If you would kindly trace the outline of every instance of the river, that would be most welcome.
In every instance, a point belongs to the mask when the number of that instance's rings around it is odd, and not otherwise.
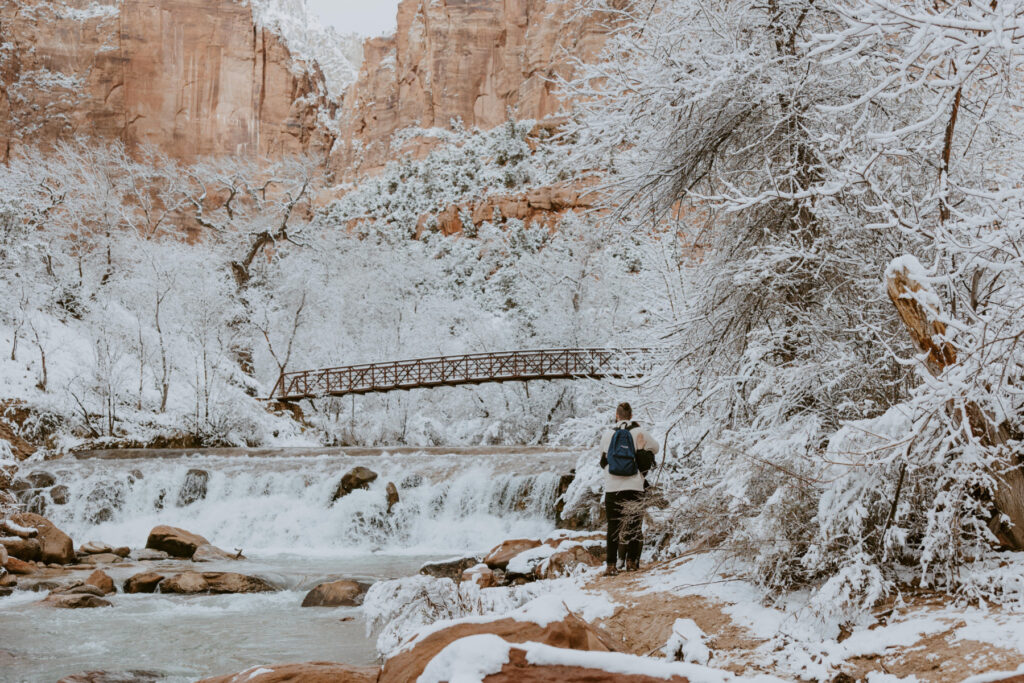
[[[305,592],[320,582],[342,578],[377,580],[415,574],[425,561],[484,552],[505,538],[543,535],[554,529],[553,507],[560,475],[572,468],[574,453],[547,448],[379,451],[218,450],[194,453],[102,453],[26,465],[24,471],[47,471],[68,489],[65,505],[48,504],[44,514],[74,539],[76,547],[90,540],[141,549],[151,528],[164,523],[197,532],[227,551],[242,550],[247,560],[198,564],[170,561],[113,565],[106,569],[117,583],[140,571],[228,570],[262,577],[282,589],[273,593],[216,596],[136,595],[116,594],[110,598],[115,607],[86,610],[58,610],[37,604],[46,594],[20,590],[0,601],[0,680],[53,682],[64,675],[87,670],[149,670],[178,682],[238,671],[254,665],[290,661],[337,661],[360,665],[377,661],[372,639],[367,636],[359,608],[299,608]],[[379,474],[368,490],[357,490],[333,503],[332,496],[342,475],[360,464]],[[385,488],[390,481],[398,487],[400,502],[388,513]]]

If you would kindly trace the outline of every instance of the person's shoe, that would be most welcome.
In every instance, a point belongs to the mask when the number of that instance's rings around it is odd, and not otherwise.
[[[617,567],[612,564],[608,564],[605,571],[604,576],[614,576],[618,575],[619,571]]]
[[[635,560],[628,560],[626,563],[626,571],[631,572],[639,570],[639,562]]]

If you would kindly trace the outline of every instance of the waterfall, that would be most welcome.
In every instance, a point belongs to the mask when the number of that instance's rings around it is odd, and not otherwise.
[[[46,501],[45,514],[80,543],[92,540],[141,548],[151,528],[163,523],[199,533],[226,550],[241,548],[249,555],[299,554],[309,556],[339,556],[383,552],[395,554],[436,554],[486,550],[505,538],[542,535],[554,528],[553,511],[560,474],[570,467],[567,455],[455,455],[416,454],[363,457],[328,455],[312,457],[230,457],[198,455],[174,459],[64,460],[31,466],[54,474],[65,504],[55,504],[52,489],[40,497]],[[366,490],[356,490],[332,503],[332,498],[342,475],[359,464],[379,474]],[[397,486],[400,502],[388,513],[386,487],[389,481]]]

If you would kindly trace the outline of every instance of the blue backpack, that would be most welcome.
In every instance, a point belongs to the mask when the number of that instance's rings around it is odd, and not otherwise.
[[[608,470],[609,474],[617,476],[634,476],[638,471],[634,442],[629,428],[617,428],[611,438],[607,452]]]

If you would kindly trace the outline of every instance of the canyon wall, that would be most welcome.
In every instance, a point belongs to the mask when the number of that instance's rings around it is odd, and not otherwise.
[[[399,6],[396,34],[369,40],[364,45],[364,59],[356,82],[347,89],[343,104],[340,135],[331,163],[342,178],[372,173],[402,153],[428,147],[432,142],[426,137],[404,140],[400,150],[392,136],[409,127],[449,128],[453,120],[460,120],[466,128],[493,128],[511,116],[517,119],[543,119],[558,114],[563,107],[554,78],[571,74],[573,59],[589,59],[598,53],[605,39],[604,17],[577,14],[575,0],[402,0]]]
[[[278,35],[256,25],[249,5],[231,0],[0,0],[0,163],[23,145],[50,144],[80,136],[120,140],[131,146],[151,143],[173,158],[189,161],[206,156],[274,157],[300,153],[326,155],[334,141],[331,122],[336,113],[318,67],[295,60]]]

